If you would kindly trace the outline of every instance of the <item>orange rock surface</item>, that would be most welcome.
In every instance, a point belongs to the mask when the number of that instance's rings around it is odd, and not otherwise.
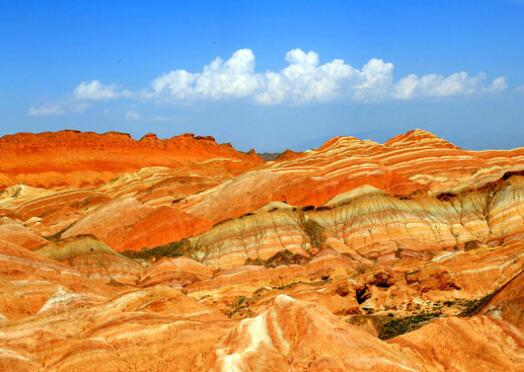
[[[58,132],[47,132],[38,134],[26,133],[5,136],[0,139],[0,189],[19,183],[46,188],[66,186],[84,187],[103,184],[121,173],[133,171],[149,166],[160,166],[175,167],[188,162],[198,162],[220,158],[228,162],[227,167],[236,174],[264,162],[255,154],[246,154],[238,152],[228,144],[217,144],[213,137],[203,137],[186,134],[168,139],[159,139],[155,134],[147,134],[137,142],[128,134],[113,132],[103,134],[67,130]]]
[[[163,141],[151,134],[138,141],[119,133],[96,134],[71,131],[4,136],[0,144],[0,370],[19,371],[524,371],[524,149],[493,151],[466,151],[428,132],[417,129],[393,138],[383,144],[351,137],[335,137],[317,149],[299,153],[287,151],[273,161],[265,162],[254,153],[244,154],[209,138],[184,135]]]
[[[419,194],[442,195],[459,193],[464,190],[474,189],[501,178],[507,172],[518,172],[524,170],[524,148],[507,151],[471,151],[463,150],[425,131],[415,130],[402,136],[396,137],[383,144],[351,137],[337,137],[327,142],[317,150],[307,151],[297,158],[288,161],[268,163],[265,168],[245,173],[206,192],[189,197],[179,203],[181,209],[209,220],[217,222],[249,213],[273,201],[280,201],[299,206],[321,206],[336,196],[364,185],[372,186],[393,195],[406,197]],[[237,202],[230,202],[231,194]]]

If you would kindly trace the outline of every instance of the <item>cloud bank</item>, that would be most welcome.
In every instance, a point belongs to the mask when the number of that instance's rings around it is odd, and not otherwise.
[[[203,68],[201,72],[190,72],[180,69],[171,71],[160,76],[153,80],[149,96],[169,98],[175,101],[184,101],[200,99],[250,98],[259,104],[272,105],[285,103],[300,104],[311,102],[322,102],[340,99],[346,99],[359,102],[374,102],[389,99],[406,100],[425,97],[445,97],[502,91],[507,88],[506,79],[502,76],[485,85],[486,75],[469,76],[466,72],[460,72],[445,76],[434,74],[419,76],[411,74],[394,83],[394,64],[374,58],[358,69],[338,58],[321,65],[319,55],[313,51],[305,52],[299,48],[288,51],[285,58],[287,66],[279,71],[255,72],[255,56],[249,48],[236,51],[227,61],[217,58]]]
[[[404,101],[424,98],[480,95],[501,92],[508,88],[506,77],[498,77],[489,82],[484,74],[470,75],[465,72],[458,72],[445,76],[435,73],[423,75],[410,74],[395,81],[393,64],[374,57],[358,69],[339,58],[322,64],[319,55],[313,51],[306,52],[300,49],[292,49],[285,54],[286,67],[277,71],[257,72],[255,68],[255,55],[251,49],[241,49],[234,52],[229,59],[216,58],[197,72],[192,72],[182,69],[176,69],[165,73],[153,79],[149,87],[138,91],[125,90],[114,84],[104,84],[98,80],[80,82],[71,95],[76,101],[105,101],[119,99],[132,99],[148,101],[175,102],[188,102],[208,100],[215,101],[230,99],[245,99],[261,105],[276,105],[285,104],[298,105],[316,102],[340,101],[361,103],[378,102],[389,100],[400,100]],[[28,110],[30,115],[62,114],[66,111],[59,104],[54,107],[32,107]]]
[[[487,84],[485,74],[471,76],[465,72],[459,72],[446,76],[431,74],[420,76],[411,74],[395,82],[393,74],[395,65],[374,57],[360,68],[356,68],[340,59],[321,64],[319,56],[315,51],[304,52],[301,48],[287,51],[285,59],[288,65],[279,71],[255,72],[255,56],[249,48],[236,51],[227,61],[217,57],[200,72],[191,72],[181,69],[173,70],[158,77],[153,80],[148,96],[168,98],[174,101],[189,101],[199,99],[208,99],[217,100],[231,98],[249,98],[260,104],[271,105],[286,103],[297,104],[312,102],[322,102],[343,99],[359,102],[375,102],[389,99],[398,100],[406,100],[427,97],[442,97],[470,95],[503,91],[508,87],[505,77],[499,77]]]

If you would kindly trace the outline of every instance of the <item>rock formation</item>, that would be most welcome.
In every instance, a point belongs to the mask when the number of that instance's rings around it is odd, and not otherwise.
[[[2,160],[0,167],[0,187],[6,187],[20,183],[33,186],[46,187],[84,187],[100,185],[122,173],[134,171],[150,166],[164,166],[175,168],[185,165],[210,161],[216,162],[226,170],[235,173],[251,168],[263,162],[255,153],[247,154],[238,152],[228,144],[218,145],[213,137],[203,137],[186,134],[163,140],[150,133],[137,141],[125,133],[110,132],[103,134],[66,130],[58,132],[47,132],[38,134],[22,133],[0,137],[0,153]]]
[[[368,370],[379,371],[524,371],[524,148],[500,151],[467,151],[421,129],[396,136],[383,144],[351,137],[335,137],[319,148],[301,153],[288,151],[267,162],[254,153],[241,153],[228,144],[218,145],[213,138],[184,135],[162,140],[150,134],[138,141],[121,133],[96,134],[72,131],[4,136],[0,141],[0,370],[19,371],[326,371]]]

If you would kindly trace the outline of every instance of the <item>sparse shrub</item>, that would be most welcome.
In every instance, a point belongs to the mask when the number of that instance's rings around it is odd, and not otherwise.
[[[183,240],[178,242],[174,242],[161,246],[149,249],[145,249],[140,251],[126,251],[121,253],[121,254],[134,259],[147,259],[165,257],[175,257],[182,256],[185,252],[189,251],[190,247],[188,240]]]
[[[366,273],[369,269],[368,266],[361,264],[355,268],[355,272],[358,274],[362,274]]]
[[[249,308],[249,299],[245,296],[237,296],[233,302],[230,306],[230,310],[226,311],[225,315],[231,318],[236,316],[241,317],[250,317],[255,315]]]
[[[418,328],[424,323],[441,316],[441,312],[435,312],[431,313],[423,313],[412,316],[394,319],[387,321],[382,328],[379,335],[380,339],[388,339],[400,335]]]
[[[325,238],[324,233],[324,228],[321,224],[316,221],[312,219],[308,219],[304,214],[303,210],[307,210],[307,208],[297,211],[298,218],[297,222],[300,227],[304,232],[308,239],[311,246],[317,248],[321,248],[324,243]]]
[[[274,255],[264,262],[264,267],[276,267],[282,265],[287,265],[296,264],[303,265],[309,262],[309,258],[299,254],[294,254],[290,251],[286,249],[285,251],[280,251]]]
[[[247,304],[247,297],[245,296],[240,296],[236,297],[232,305],[232,307],[236,308],[240,308],[246,306]]]
[[[244,263],[244,265],[258,265],[268,267],[276,267],[282,265],[289,265],[294,264],[303,265],[309,262],[309,258],[303,255],[298,254],[294,254],[287,249],[278,252],[268,259],[264,260],[258,257],[254,259],[248,258]]]
[[[257,257],[258,258],[254,259],[248,258],[244,263],[244,265],[264,265],[265,263],[265,261]]]
[[[470,241],[466,242],[464,247],[465,251],[470,251],[479,248],[479,242],[477,241]]]
[[[459,315],[460,316],[465,317],[469,317],[477,314],[487,302],[489,302],[494,295],[494,293],[490,293],[480,298],[472,300],[466,300],[461,304],[463,308],[463,309]]]
[[[317,221],[310,219],[306,219],[303,224],[303,229],[309,239],[312,246],[316,248],[320,248],[324,242],[324,228]]]

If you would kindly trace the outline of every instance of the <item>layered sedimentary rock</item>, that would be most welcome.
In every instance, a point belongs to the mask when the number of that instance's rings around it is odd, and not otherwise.
[[[215,350],[217,370],[230,371],[255,370],[273,371],[278,370],[301,371],[305,370],[316,371],[326,370],[341,371],[349,369],[382,371],[401,370],[414,370],[421,367],[415,359],[411,361],[393,348],[356,327],[349,326],[338,319],[319,305],[296,300],[283,294],[275,298],[273,307],[253,318],[241,321],[238,326],[225,337]],[[322,344],[317,340],[323,340]]]
[[[266,163],[253,153],[244,154],[210,139],[186,135],[163,141],[150,134],[138,142],[125,135],[70,132],[7,136],[0,140],[0,185],[0,310],[0,370],[21,371],[147,370],[152,371],[337,371],[356,370],[397,371],[524,371],[524,302],[524,151],[466,151],[425,131],[414,130],[383,143],[338,136],[317,149],[299,153],[289,151]],[[66,157],[55,149],[72,148]]]
[[[432,370],[466,371],[470,370],[481,371],[495,371],[499,370],[518,371],[523,367],[524,353],[524,340],[522,332],[508,323],[488,317],[474,317],[469,319],[459,318],[450,318],[438,320],[418,330],[393,339],[389,342],[401,346],[404,353],[418,358],[427,369]]]
[[[518,327],[519,329],[524,330],[524,272],[521,272],[520,274],[500,288],[483,308],[481,312],[484,314],[488,314],[497,319],[503,319]]]
[[[510,151],[492,151],[478,152],[463,150],[426,132],[418,130],[382,144],[367,140],[363,141],[350,137],[340,137],[329,141],[319,149],[306,152],[299,157],[289,161],[268,164],[266,168],[252,172],[248,172],[206,192],[190,197],[180,203],[180,207],[189,212],[217,222],[232,217],[240,216],[257,209],[273,201],[284,201],[293,205],[305,206],[309,205],[320,206],[339,194],[352,190],[359,186],[370,185],[394,195],[408,196],[417,193],[428,193],[432,194],[453,193],[476,188],[501,178],[506,172],[524,170],[524,148]],[[228,195],[233,195],[243,202],[230,204]]]
[[[93,234],[115,249],[121,251],[134,250],[159,246],[191,236],[206,230],[210,227],[210,223],[202,219],[190,215],[182,211],[168,207],[154,207],[140,203],[135,197],[123,197],[115,199],[79,220],[70,228],[62,233],[62,237],[66,238],[88,234]]]
[[[207,161],[214,159],[227,161],[226,167],[234,172],[240,172],[263,161],[255,154],[244,154],[237,151],[228,144],[217,144],[213,137],[201,137],[187,134],[163,140],[158,138],[153,134],[149,134],[137,141],[127,134],[114,132],[102,134],[66,130],[59,132],[47,132],[38,134],[24,133],[0,137],[0,156],[3,160],[0,169],[0,187],[6,187],[21,183],[29,185],[47,187],[100,185],[121,173],[133,171],[149,166],[160,166],[177,167],[190,161],[195,162]]]
[[[48,241],[38,234],[32,231],[22,224],[13,220],[8,217],[0,217],[0,239],[5,241],[12,242],[16,243],[26,248],[30,249],[34,249],[46,244]]]
[[[223,268],[242,265],[246,260],[267,259],[283,249],[297,254],[310,255],[309,251],[322,245],[332,246],[340,252],[353,253],[373,260],[390,261],[405,257],[431,256],[443,250],[450,251],[474,247],[498,245],[515,234],[524,231],[524,176],[514,176],[458,195],[444,198],[427,195],[415,196],[408,198],[393,196],[369,186],[361,187],[335,197],[320,208],[307,210],[279,205],[261,210],[256,213],[218,224],[211,230],[192,239],[194,257],[212,265]]]

